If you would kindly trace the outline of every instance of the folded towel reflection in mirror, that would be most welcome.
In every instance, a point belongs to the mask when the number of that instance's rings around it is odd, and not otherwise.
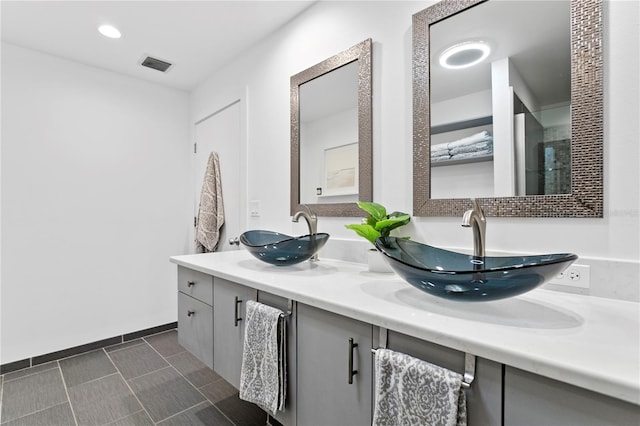
[[[493,154],[493,138],[489,132],[485,130],[484,131],[459,139],[445,143],[435,144],[430,147],[431,157],[431,161],[435,162],[456,159],[472,158],[477,157],[491,155]]]

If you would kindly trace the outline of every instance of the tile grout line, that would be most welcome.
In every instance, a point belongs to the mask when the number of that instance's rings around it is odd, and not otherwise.
[[[106,349],[112,348],[119,345],[123,345],[128,342],[124,342],[116,345],[112,345],[104,348],[100,348],[102,349],[107,353],[113,353],[118,352],[142,345],[145,342],[141,341],[140,343],[132,344],[128,346],[118,349],[111,350],[109,351]],[[133,342],[134,341],[129,341],[129,342]]]
[[[118,373],[118,371],[93,379],[74,385],[75,386],[84,386],[82,385],[93,383],[102,380],[111,376],[119,374]]]
[[[57,404],[56,404],[28,413],[16,418],[9,420],[9,422],[14,422],[17,420],[23,419],[24,418],[50,409],[59,406],[66,404],[71,404],[68,402],[62,402]]]
[[[51,405],[29,413],[27,413],[19,417],[9,420],[12,422],[16,420],[24,418],[50,409],[64,404],[68,404],[74,418],[74,422],[75,426],[78,426],[77,420],[71,403],[66,384],[61,368],[60,369],[59,365],[56,367],[19,377],[9,381],[14,381],[33,376],[34,375],[43,373],[51,371],[57,369],[60,375],[67,400],[68,401],[55,404]],[[2,383],[2,389],[4,386],[4,379]],[[0,394],[3,395],[3,390]]]
[[[32,412],[27,413],[16,418],[8,420],[11,422],[52,408],[63,404],[68,403],[71,409],[70,400],[66,391],[66,386],[60,368],[55,367],[40,371],[35,373],[22,376],[16,378],[8,381],[10,382],[30,377],[35,375],[53,370],[57,368],[61,376],[62,380],[63,387],[67,396],[67,400],[68,401],[48,406]],[[7,381],[3,374],[2,378],[2,382],[0,386],[0,426],[2,422],[1,418],[4,392],[4,385]]]
[[[120,376],[131,393],[139,404],[142,409],[135,412],[144,411],[155,426],[157,423],[153,419],[153,418],[147,410],[131,387],[127,380],[125,379],[120,370],[115,363],[110,357],[108,352],[103,347],[103,350],[107,357],[114,367]],[[129,415],[135,414],[134,412]],[[138,345],[133,345],[136,346]]]
[[[62,369],[58,360],[56,363],[58,367],[57,368],[61,377],[63,385],[69,406],[72,413],[73,419],[74,417],[75,426],[78,426],[78,422],[74,408],[71,402],[67,386],[66,381],[62,372]]]
[[[159,424],[168,420],[175,417],[203,404],[208,403],[212,405],[213,406],[209,400],[205,398],[205,400],[198,403],[181,411],[171,415],[159,421],[157,424]]]
[[[14,372],[6,373],[3,375],[4,377],[3,383],[11,382],[17,380],[35,375],[41,373],[58,368],[58,365],[54,366],[53,363],[57,363],[57,359],[56,361],[51,361],[52,365],[51,368],[48,368],[41,370],[28,374],[21,375],[13,379],[9,379],[9,380],[6,379],[6,375],[9,374],[16,373]],[[29,369],[37,368],[39,366],[36,366],[32,367],[28,367],[24,369],[20,370],[15,370],[18,371],[23,371]],[[46,364],[42,364],[40,365],[44,365]]]
[[[208,402],[229,421],[231,425],[235,426],[235,424],[215,403],[207,398],[207,396],[196,386],[190,381],[176,368],[169,362],[165,356],[164,356],[158,351],[143,337],[143,340],[166,362],[177,372],[179,376],[184,378],[194,389],[204,397],[206,402]],[[189,352],[186,350],[172,355],[172,356],[177,355],[183,352]],[[200,403],[197,404],[188,408],[188,410],[200,404]],[[170,416],[169,418],[174,416]],[[167,419],[163,419],[163,421]],[[177,335],[177,329],[176,332]]]
[[[146,414],[146,411],[143,406],[141,409],[122,417],[114,420],[106,424],[99,426],[108,426],[125,419],[134,415],[141,412],[145,412]],[[155,424],[151,418],[151,421],[154,426],[155,426]]]
[[[143,374],[138,376],[127,379],[123,377],[123,379],[128,380],[126,381],[132,380],[130,381],[137,380],[140,378],[142,378],[158,372],[172,367],[170,364],[168,365],[149,372]]]

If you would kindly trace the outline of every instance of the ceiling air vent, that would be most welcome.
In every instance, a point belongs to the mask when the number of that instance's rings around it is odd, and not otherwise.
[[[166,72],[169,67],[173,64],[148,56],[142,61],[141,65],[149,68],[157,70],[162,72]]]

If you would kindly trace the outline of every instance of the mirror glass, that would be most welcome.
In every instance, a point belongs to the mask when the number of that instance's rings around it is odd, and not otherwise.
[[[458,216],[469,206],[468,198],[484,198],[483,206],[491,216],[602,216],[602,65],[601,2],[596,0],[524,1],[474,0],[467,2],[444,0],[414,15],[414,214],[420,216]],[[583,78],[585,72],[595,78]]]
[[[358,200],[358,64],[356,60],[299,86],[300,140],[300,204],[335,203],[354,203]]]
[[[359,216],[363,214],[357,207],[356,201],[372,201],[371,119],[371,40],[369,39],[291,77],[291,214],[299,209],[301,204],[309,205],[315,214],[322,216]]]
[[[431,198],[459,198],[570,193],[570,104],[571,100],[570,25],[569,1],[522,2],[489,1],[430,26],[431,114]],[[470,66],[474,53],[471,42],[482,42],[490,52],[481,62]],[[440,59],[453,48],[460,50],[442,64]]]

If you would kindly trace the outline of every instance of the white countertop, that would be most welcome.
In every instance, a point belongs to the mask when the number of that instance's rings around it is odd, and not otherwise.
[[[322,259],[316,263],[307,262],[287,267],[276,267],[257,260],[244,250],[228,252],[175,256],[170,259],[173,263],[303,303],[495,361],[640,405],[640,303],[630,302],[537,289],[514,298],[491,302],[457,302],[433,297],[411,286],[395,274],[369,273],[365,265]]]

